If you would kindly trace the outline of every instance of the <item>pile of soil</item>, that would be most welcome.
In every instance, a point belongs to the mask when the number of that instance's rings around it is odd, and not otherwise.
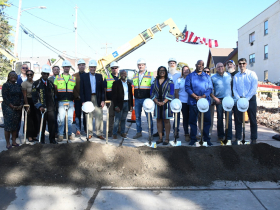
[[[32,146],[26,145],[6,151],[0,152],[0,185],[10,186],[25,185],[63,185],[79,187],[114,186],[119,187],[166,187],[210,185],[214,180],[249,181],[275,181],[280,180],[280,149],[263,143],[254,145],[205,147],[161,147],[154,149],[147,147],[134,148],[130,147],[117,147],[108,145],[86,142],[84,143],[78,143],[54,145],[45,145],[37,144]]]
[[[262,107],[258,107],[257,112],[257,120],[258,124],[260,124],[272,129],[278,132],[280,132],[280,108],[267,108],[260,106]]]

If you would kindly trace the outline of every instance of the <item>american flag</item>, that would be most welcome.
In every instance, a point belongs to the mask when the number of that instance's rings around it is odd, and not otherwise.
[[[209,48],[219,47],[218,46],[218,41],[213,39],[203,38],[205,37],[200,37],[196,36],[193,32],[187,31],[183,31],[184,37],[182,40],[179,41],[184,42],[190,44],[204,44],[209,46]]]

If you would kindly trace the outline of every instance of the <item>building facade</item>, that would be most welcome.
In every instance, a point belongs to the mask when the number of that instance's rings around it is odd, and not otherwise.
[[[246,58],[248,63],[247,68],[256,72],[259,81],[263,81],[268,80],[272,82],[280,81],[280,72],[277,65],[280,59],[280,0],[278,0],[273,4],[255,17],[240,28],[238,30],[238,58]]]

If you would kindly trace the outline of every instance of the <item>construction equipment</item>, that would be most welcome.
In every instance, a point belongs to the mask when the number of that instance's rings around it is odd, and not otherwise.
[[[65,130],[67,142],[68,144],[68,115],[69,103],[64,103],[63,105],[66,112],[65,119],[65,125],[66,129]]]
[[[180,112],[182,108],[182,104],[180,100],[178,99],[173,99],[170,104],[171,109],[175,114],[175,127],[174,138],[175,140],[170,142],[171,145],[174,146],[181,146],[181,141],[177,141],[177,131],[178,133],[177,125],[178,127],[177,122],[177,116],[179,112]]]
[[[87,141],[89,141],[89,134],[88,130],[89,120],[89,113],[93,112],[95,107],[94,106],[92,102],[91,101],[85,102],[82,107],[83,113],[84,111],[87,117],[86,123],[87,123],[86,131],[87,133]]]
[[[103,57],[97,61],[97,71],[100,72],[105,71],[108,76],[109,73],[108,68],[113,61],[118,61],[125,57],[145,44],[149,41],[154,38],[154,34],[162,30],[164,27],[169,26],[170,28],[169,32],[177,38],[182,37],[184,36],[171,18],[160,24],[158,24],[146,30],[139,34],[134,38],[120,47],[112,53],[108,55]]]
[[[226,113],[226,125],[225,136],[225,140],[223,141],[221,141],[221,145],[231,145],[231,139],[229,140],[227,139],[228,133],[229,116],[229,112],[231,112],[234,105],[234,101],[232,97],[228,96],[226,97],[222,100],[222,102],[223,108]]]
[[[204,119],[204,113],[208,111],[209,109],[209,105],[208,101],[204,98],[202,98],[198,100],[197,105],[198,109],[201,113],[201,137],[199,143],[196,144],[196,146],[204,146],[208,147],[207,142],[204,142],[203,139],[203,135],[204,131],[203,133]],[[207,132],[209,132],[208,130]]]
[[[39,143],[41,143],[42,129],[43,125],[44,115],[47,111],[47,108],[44,108],[44,112],[41,112],[42,115],[41,120],[40,126],[39,139]]]
[[[243,132],[243,139],[240,141],[238,141],[238,145],[241,145],[250,144],[250,140],[245,140],[245,113],[248,109],[249,107],[249,101],[245,98],[242,98],[238,99],[237,103],[237,107],[239,111],[243,113],[243,130],[242,128]]]
[[[111,105],[111,101],[109,100],[105,101],[105,104],[109,104],[109,106],[107,108],[107,115],[106,130],[106,144],[108,144],[108,139],[109,125],[109,110]]]
[[[24,129],[24,144],[26,144],[26,140],[27,126],[27,114],[30,108],[30,105],[29,104],[25,104],[23,107],[23,111],[25,114]]]
[[[151,122],[150,115],[151,117],[151,112],[153,112],[155,107],[154,101],[149,98],[148,98],[146,99],[145,99],[143,103],[143,107],[144,111],[148,113],[148,119],[149,133],[149,137],[148,141],[150,142],[143,144],[146,146],[153,147],[151,148],[156,148],[157,146],[155,142],[152,142],[153,139],[151,131]]]

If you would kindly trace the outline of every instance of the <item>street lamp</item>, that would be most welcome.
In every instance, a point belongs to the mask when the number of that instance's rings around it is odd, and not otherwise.
[[[17,58],[18,56],[17,50],[18,42],[18,37],[19,29],[20,21],[21,13],[24,11],[33,9],[37,8],[42,9],[46,9],[46,7],[44,6],[40,6],[29,8],[22,10],[21,9],[22,0],[19,0],[18,14],[17,21],[16,33],[15,37],[14,48],[14,54]]]

